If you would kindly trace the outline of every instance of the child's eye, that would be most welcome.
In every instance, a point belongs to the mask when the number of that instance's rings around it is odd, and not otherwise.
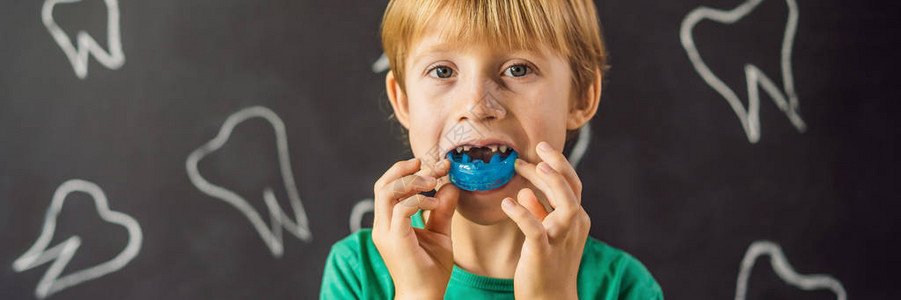
[[[504,71],[504,75],[509,76],[517,77],[521,77],[527,75],[532,71],[530,67],[529,66],[520,64],[521,65],[514,65],[509,67]]]
[[[438,66],[438,67],[433,68],[430,72],[432,76],[439,78],[449,78],[454,75],[453,74],[453,70],[451,68],[442,66]]]

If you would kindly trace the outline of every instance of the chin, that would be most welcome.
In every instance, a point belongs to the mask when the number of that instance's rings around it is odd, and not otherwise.
[[[511,178],[509,182],[502,186],[493,190],[472,192],[471,191],[461,190],[457,207],[456,209],[459,214],[470,221],[480,225],[492,225],[504,222],[509,221],[509,217],[504,213],[501,207],[502,200],[507,197],[515,199],[518,192],[523,188],[527,187],[525,179],[517,174]]]

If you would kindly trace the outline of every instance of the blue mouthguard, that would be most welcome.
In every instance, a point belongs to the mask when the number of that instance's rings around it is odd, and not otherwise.
[[[478,158],[474,161],[466,154],[455,155],[452,151],[447,154],[447,158],[451,163],[449,174],[449,179],[455,186],[468,191],[485,191],[494,189],[502,186],[508,182],[513,176],[515,172],[514,164],[518,156],[516,151],[511,150],[511,152],[506,158],[501,158],[499,154],[494,154],[488,164]]]

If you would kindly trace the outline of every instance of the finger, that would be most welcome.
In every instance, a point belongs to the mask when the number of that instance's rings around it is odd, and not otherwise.
[[[437,178],[438,182],[436,185],[435,190],[438,191],[443,187],[448,184],[451,183],[449,177],[450,176],[445,175],[445,176]]]
[[[434,190],[437,191],[440,187],[449,182],[448,176],[450,169],[450,161],[446,159],[442,159],[434,163],[426,164],[417,172],[414,174],[437,178],[439,182],[435,185]]]
[[[439,187],[434,197],[438,200],[438,206],[430,212],[426,228],[431,231],[447,235],[451,235],[451,222],[459,197],[460,190],[456,186],[450,185]]]
[[[404,199],[411,196],[416,193],[428,191],[433,189],[437,183],[437,179],[433,177],[413,174],[405,176],[382,188],[376,196],[384,198],[389,198],[394,200],[392,205],[400,199]]]
[[[580,206],[579,201],[575,195],[571,187],[564,177],[546,162],[539,162],[536,167],[540,176],[544,178],[550,190],[546,195],[550,198],[563,210],[573,212]]]
[[[547,197],[546,197],[551,207],[556,209],[557,205],[552,198],[551,200],[548,190],[547,184],[543,178],[537,172],[536,166],[524,160],[520,159],[516,159],[514,165],[516,173],[523,177],[533,184],[537,188],[543,192]]]
[[[508,197],[502,201],[502,209],[508,217],[509,217],[514,221],[525,236],[528,241],[547,242],[547,237],[545,229],[541,222],[532,215],[527,209],[513,201],[513,199]]]
[[[416,174],[419,175],[428,176],[438,178],[446,175],[449,173],[450,165],[450,161],[446,159],[441,159],[432,163],[426,163],[424,162],[420,169]]]
[[[532,182],[541,182],[536,185],[547,197],[550,204],[556,209],[560,209],[572,211],[579,205],[571,188],[564,178],[546,162],[541,162],[533,167],[529,166],[530,164],[517,158],[516,165],[522,164],[523,172],[519,172],[520,167],[517,165],[517,173],[525,177]]]
[[[517,196],[518,202],[540,221],[543,221],[548,214],[548,213],[544,206],[540,202],[537,198],[532,190],[528,188],[524,188],[519,191]]]
[[[421,161],[415,157],[408,160],[402,161],[398,161],[393,165],[378,179],[374,185],[374,190],[378,190],[388,183],[392,182],[398,178],[408,175],[415,172],[420,168]]]
[[[391,219],[391,214],[393,207],[400,199],[404,199],[420,192],[433,190],[438,180],[432,177],[416,175],[410,175],[397,179],[389,185],[384,186],[381,190],[377,191],[375,207],[381,209],[374,217],[386,220]]]
[[[394,205],[389,231],[399,234],[410,232],[412,232],[411,217],[420,210],[430,210],[436,208],[439,203],[438,199],[432,197],[428,197],[420,194],[415,194]]]
[[[560,151],[556,151],[548,142],[540,142],[536,148],[539,156],[543,161],[549,164],[563,176],[570,185],[573,192],[577,197],[579,201],[582,190],[582,183],[575,170],[564,155]]]
[[[417,158],[412,158],[408,160],[397,162],[391,167],[378,179],[374,185],[374,189],[373,193],[374,197],[374,213],[373,228],[374,230],[379,228],[380,220],[390,220],[391,212],[392,208],[396,201],[396,199],[392,199],[379,196],[380,192],[388,182],[392,182],[403,176],[405,176],[414,172],[419,168],[420,162]]]

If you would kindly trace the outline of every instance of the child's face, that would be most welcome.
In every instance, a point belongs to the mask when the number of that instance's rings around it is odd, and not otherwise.
[[[567,129],[577,129],[593,115],[593,109],[587,117],[585,112],[570,109],[575,101],[570,66],[564,58],[552,52],[507,51],[490,47],[487,43],[464,43],[442,39],[437,31],[430,31],[411,47],[406,59],[405,94],[400,88],[390,72],[387,79],[388,93],[398,119],[409,131],[409,138],[413,153],[425,162],[432,162],[461,146],[507,145],[518,152],[520,158],[533,163],[540,161],[535,150],[537,143],[544,141],[559,150],[563,148]],[[515,198],[519,189],[533,186],[518,174],[505,186],[493,190],[477,192],[461,191],[457,209],[465,218],[480,224],[492,224],[508,219],[501,209],[501,200],[507,196]],[[538,190],[533,188],[540,199],[544,199]]]

